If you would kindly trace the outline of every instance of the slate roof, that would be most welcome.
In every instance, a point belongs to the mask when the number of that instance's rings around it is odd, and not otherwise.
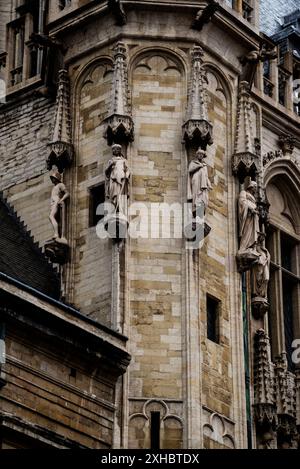
[[[21,221],[0,192],[0,272],[9,276],[55,299],[59,299],[60,291],[59,279],[58,275],[37,244],[30,235]]]
[[[300,8],[300,0],[260,0],[260,28],[263,33],[270,37],[279,32],[281,29],[285,17],[291,14]]]

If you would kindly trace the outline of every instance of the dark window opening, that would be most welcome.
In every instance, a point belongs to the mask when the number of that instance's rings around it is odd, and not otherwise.
[[[282,285],[283,283],[283,304],[284,324],[285,342],[285,346],[287,357],[288,367],[290,371],[294,371],[294,365],[292,359],[293,350],[292,343],[294,339],[294,325],[293,302],[293,295],[292,293],[295,285],[291,278],[283,274]]]
[[[249,22],[253,21],[252,20],[253,13],[253,9],[250,4],[249,1],[246,1],[244,0],[242,6],[243,14],[243,18]]]
[[[70,370],[70,377],[75,378],[76,378],[77,374],[77,373],[76,369],[72,368]]]
[[[89,227],[93,227],[96,226],[99,221],[104,218],[104,215],[97,215],[97,209],[99,205],[104,203],[105,201],[105,184],[103,183],[90,189],[90,197],[89,218]]]
[[[289,77],[289,74],[280,69],[279,68],[278,83],[278,95],[279,103],[284,106],[286,105],[287,91],[287,85]]]
[[[150,422],[151,430],[151,449],[154,450],[160,449],[160,412],[154,411],[152,412],[151,413],[151,424]]]
[[[219,326],[220,306],[221,302],[218,300],[208,295],[207,296],[207,338],[212,341],[216,343],[219,343]]]
[[[291,272],[293,272],[293,257],[295,245],[295,241],[289,237],[289,236],[282,233],[280,233],[281,238],[281,266],[285,269]]]

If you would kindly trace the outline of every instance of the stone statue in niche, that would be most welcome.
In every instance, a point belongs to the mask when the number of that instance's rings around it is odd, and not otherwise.
[[[212,188],[212,186],[208,176],[207,165],[204,160],[207,156],[204,150],[198,149],[196,153],[196,157],[190,162],[188,169],[188,201],[192,201],[192,211],[195,216],[199,208],[203,213],[204,217],[206,210],[208,206],[209,196],[209,192]]]
[[[54,186],[51,195],[51,208],[49,217],[54,233],[52,240],[46,242],[45,247],[45,253],[53,263],[63,264],[66,262],[68,250],[69,248],[68,243],[65,237],[64,228],[63,211],[64,203],[70,196],[70,195],[65,185],[62,181],[62,175],[58,171],[51,173],[50,178]]]
[[[192,206],[192,212],[193,220],[191,224],[186,227],[186,237],[191,240],[196,236],[199,240],[208,235],[211,229],[204,220],[209,200],[209,191],[213,189],[208,174],[207,165],[204,160],[207,156],[206,152],[199,148],[196,153],[195,158],[190,161],[188,168],[188,181],[187,194],[188,202],[191,202]],[[198,229],[203,230],[203,234],[199,236],[196,232]]]
[[[109,161],[105,171],[106,183],[105,188],[106,198],[114,205],[116,213],[121,212],[126,215],[127,213],[127,200],[129,193],[129,184],[131,173],[126,159],[122,153],[122,148],[120,144],[116,144],[112,146],[113,157]]]
[[[240,245],[237,257],[239,264],[240,270],[248,270],[254,261],[256,261],[259,256],[257,249],[258,234],[260,230],[259,227],[259,214],[256,200],[257,184],[255,181],[251,181],[246,190],[242,190],[239,195],[238,206],[239,229],[240,241]]]
[[[269,306],[268,301],[268,285],[270,277],[270,254],[265,245],[265,233],[259,233],[258,238],[256,250],[258,254],[258,259],[254,263],[252,267],[252,308],[254,316],[258,318],[262,318]]]
[[[63,232],[62,234],[62,223],[60,223],[60,209],[63,205],[65,200],[69,198],[69,193],[66,188],[66,187],[62,182],[61,174],[59,172],[55,172],[49,177],[54,185],[51,196],[51,209],[49,218],[51,223],[53,227],[54,233],[53,239],[57,239],[65,237]],[[60,228],[61,233],[58,232]]]
[[[106,199],[111,203],[114,208],[114,212],[113,216],[116,230],[118,231],[123,225],[124,231],[128,223],[127,218],[128,208],[129,186],[131,174],[127,161],[122,152],[122,147],[118,144],[114,144],[112,147],[112,151],[113,155],[111,161],[110,159],[105,170],[105,189]],[[118,232],[115,236],[118,237]]]

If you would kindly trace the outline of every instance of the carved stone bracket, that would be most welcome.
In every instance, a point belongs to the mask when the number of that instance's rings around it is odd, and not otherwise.
[[[130,111],[127,66],[126,46],[121,42],[117,44],[115,49],[114,62],[114,71],[112,93],[112,97],[111,112],[109,117],[104,122],[106,126],[106,130],[104,136],[110,146],[115,143],[126,145],[134,140],[134,125]]]
[[[256,252],[247,251],[249,252],[238,253],[236,257],[238,271],[241,273],[250,270],[252,266],[257,260],[258,256]]]
[[[70,99],[70,88],[68,73],[65,69],[59,71],[59,79],[57,96],[57,100],[53,133],[51,142],[49,145],[50,152],[47,161],[47,166],[50,171],[54,165],[57,167],[59,172],[61,173],[72,164],[74,152],[74,149],[72,141],[71,124]]]
[[[51,240],[46,242],[45,247],[45,255],[49,258],[51,262],[62,265],[66,263],[68,261],[69,247],[69,246],[66,240],[62,238],[61,239],[59,238],[60,239]]]
[[[251,299],[252,313],[255,319],[263,319],[265,315],[269,309],[269,304],[266,298],[260,297],[255,297]]]
[[[200,148],[205,151],[208,145],[212,145],[213,141],[213,126],[208,120],[207,97],[207,87],[208,83],[206,71],[203,66],[203,49],[199,46],[194,46],[192,53],[192,70],[191,75],[186,118],[186,122],[183,126],[183,138],[187,147]]]

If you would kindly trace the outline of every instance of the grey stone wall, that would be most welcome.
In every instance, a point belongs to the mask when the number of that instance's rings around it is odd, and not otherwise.
[[[49,141],[54,110],[54,103],[44,98],[39,98],[31,96],[28,100],[17,106],[10,106],[0,110],[0,190],[4,190],[13,185],[18,184],[46,172],[47,145]]]

